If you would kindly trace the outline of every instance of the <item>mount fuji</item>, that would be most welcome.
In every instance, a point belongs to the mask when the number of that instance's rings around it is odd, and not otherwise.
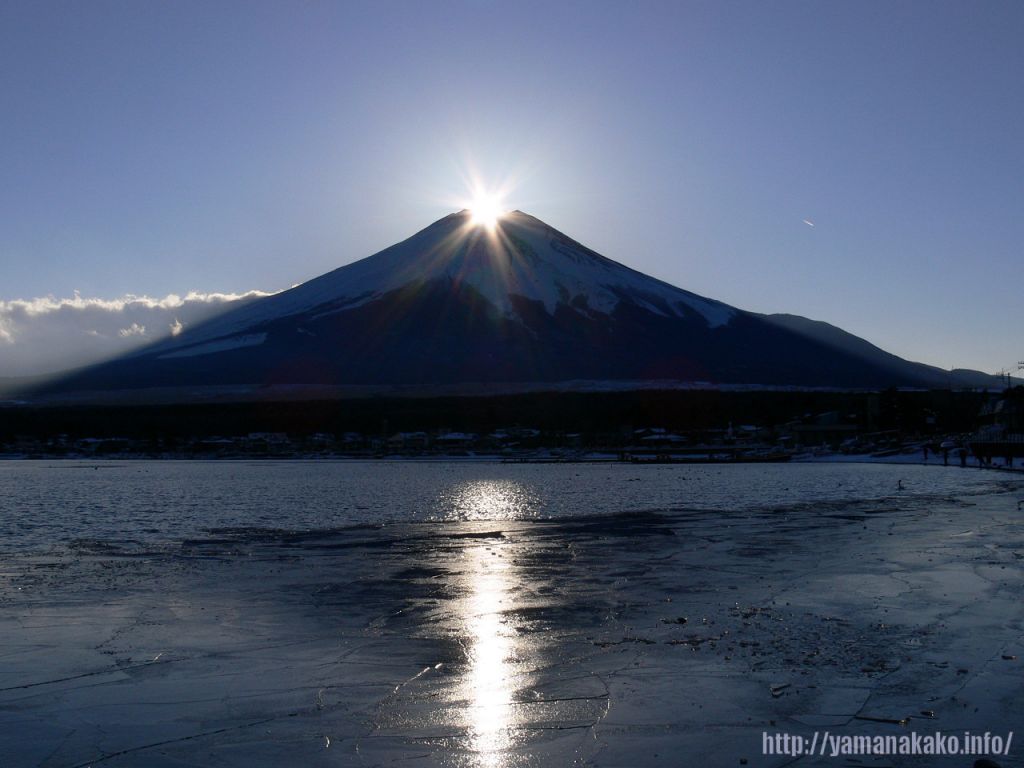
[[[124,357],[69,373],[45,385],[48,393],[125,390],[234,388],[295,393],[327,388],[373,390],[436,391],[440,388],[477,387],[489,392],[564,386],[628,389],[654,385],[875,388],[901,386],[990,385],[990,377],[973,371],[952,372],[903,360],[833,326],[791,315],[760,315],[679,289],[604,257],[528,214],[517,211],[505,214],[491,227],[477,225],[467,210],[444,217],[401,243],[283,292],[251,302]]]

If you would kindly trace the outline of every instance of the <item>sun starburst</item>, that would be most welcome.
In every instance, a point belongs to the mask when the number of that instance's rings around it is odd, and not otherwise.
[[[468,204],[468,210],[470,211],[472,223],[478,226],[482,226],[488,229],[494,229],[500,219],[505,212],[502,200],[497,194],[478,192]]]

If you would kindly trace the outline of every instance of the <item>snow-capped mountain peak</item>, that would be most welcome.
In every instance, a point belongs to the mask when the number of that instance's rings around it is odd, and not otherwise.
[[[949,384],[949,373],[897,358],[840,331],[825,332],[816,324],[756,315],[677,288],[598,254],[532,216],[513,210],[491,226],[475,224],[469,210],[450,214],[391,247],[278,294],[256,300],[128,356],[70,375],[52,388],[87,390],[233,386],[291,392],[312,387],[400,388],[415,392],[438,386],[545,386],[561,382],[597,382],[602,386],[634,386],[653,381],[732,385],[860,387]]]
[[[522,300],[542,303],[546,311],[552,314],[561,303],[589,313],[610,314],[620,302],[627,299],[658,315],[680,317],[688,315],[699,317],[712,328],[727,324],[737,311],[727,305],[688,292],[645,275],[598,254],[532,216],[518,211],[506,213],[493,229],[474,224],[468,209],[446,216],[411,237],[376,254],[235,311],[158,346],[164,350],[176,349],[255,329],[256,325],[283,317],[309,313],[311,320],[350,310],[407,286],[442,280],[461,287],[471,286],[501,314],[509,318],[517,318],[516,304]]]

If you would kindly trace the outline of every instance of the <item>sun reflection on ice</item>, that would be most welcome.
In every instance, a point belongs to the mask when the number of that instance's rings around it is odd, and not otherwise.
[[[512,694],[510,658],[513,652],[513,639],[502,619],[502,611],[508,607],[509,567],[496,549],[477,546],[469,554],[474,561],[473,594],[469,602],[471,639],[469,684],[471,691],[470,730],[471,744],[478,757],[478,765],[493,768],[504,765],[504,754],[511,742],[510,735]]]
[[[514,725],[513,686],[516,637],[506,613],[513,605],[512,593],[515,582],[515,568],[507,558],[507,542],[502,539],[484,539],[468,547],[463,554],[469,561],[466,571],[469,595],[466,601],[464,619],[469,642],[469,670],[465,680],[470,742],[476,765],[482,768],[501,768],[507,764],[507,754],[513,742],[511,731]],[[503,484],[482,482],[464,487],[458,497],[471,519],[511,519],[520,515],[522,499]]]
[[[453,517],[464,520],[503,520],[526,519],[536,517],[539,504],[537,496],[521,483],[507,480],[492,480],[466,482],[455,487],[446,497],[445,506],[451,510]]]

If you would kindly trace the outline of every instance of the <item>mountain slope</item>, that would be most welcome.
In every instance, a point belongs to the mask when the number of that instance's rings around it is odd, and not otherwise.
[[[938,386],[945,380],[947,387],[988,387],[999,386],[990,374],[967,369],[956,369],[949,371],[933,366],[910,362],[884,350],[865,340],[828,323],[790,314],[758,315],[771,323],[792,331],[805,337],[818,341],[832,349],[842,351],[860,359],[866,364],[893,371],[908,378],[920,376],[925,370],[931,383]]]
[[[392,247],[279,294],[250,303],[126,357],[77,372],[51,385],[51,391],[220,386],[276,387],[335,386],[425,387],[459,384],[553,383],[570,381],[635,382],[658,380],[747,385],[830,387],[949,386],[949,373],[900,359],[836,328],[791,316],[766,316],[746,312],[667,284],[601,256],[535,218],[517,211],[504,216],[494,230],[474,226],[467,211],[448,216]]]
[[[533,217],[517,211],[506,215],[494,233],[472,225],[467,211],[450,215],[390,248],[227,315],[158,346],[167,349],[229,335],[274,318],[305,315],[311,320],[362,306],[410,284],[440,281],[459,286],[471,286],[504,314],[513,314],[513,296],[542,302],[549,313],[560,303],[579,303],[585,295],[590,310],[608,312],[625,296],[658,314],[680,315],[698,313],[713,325],[724,325],[735,311],[728,306],[676,288],[599,255]]]

